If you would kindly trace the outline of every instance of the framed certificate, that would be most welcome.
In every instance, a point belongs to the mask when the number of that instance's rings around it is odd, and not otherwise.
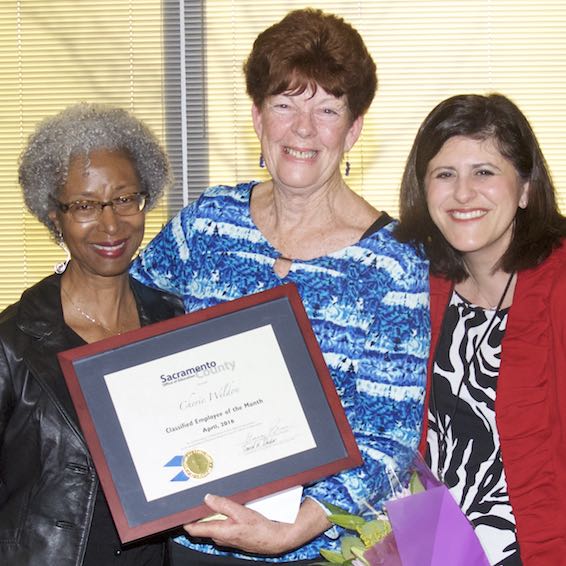
[[[59,360],[88,445],[121,540],[127,542],[182,525],[210,514],[202,500],[206,493],[222,494],[242,503],[294,486],[304,485],[362,463],[361,457],[295,285],[288,284],[60,353]]]

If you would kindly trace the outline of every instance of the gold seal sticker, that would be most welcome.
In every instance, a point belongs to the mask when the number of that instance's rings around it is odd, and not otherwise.
[[[198,479],[205,477],[210,473],[213,467],[213,459],[208,453],[202,450],[191,450],[184,455],[182,464],[184,472],[189,476]]]

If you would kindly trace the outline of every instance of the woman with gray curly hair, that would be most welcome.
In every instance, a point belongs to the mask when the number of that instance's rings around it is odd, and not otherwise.
[[[40,124],[30,138],[20,160],[19,177],[28,209],[51,230],[59,244],[67,250],[68,260],[56,266],[56,272],[24,292],[20,300],[0,314],[0,540],[0,564],[55,564],[59,566],[108,565],[119,561],[121,565],[164,565],[166,552],[162,540],[152,540],[122,549],[57,360],[56,353],[183,313],[180,301],[172,295],[144,286],[129,277],[128,267],[143,238],[146,210],[153,205],[171,181],[167,156],[148,127],[123,109],[83,103],[70,107]]]
[[[144,208],[149,211],[172,181],[167,157],[148,127],[123,109],[97,104],[80,103],[69,107],[56,116],[44,120],[30,139],[20,159],[19,178],[27,208],[60,239],[60,233],[49,214],[53,207],[50,199],[57,197],[56,192],[66,183],[72,158],[78,155],[88,156],[93,151],[101,148],[126,152],[137,173],[141,192],[146,193]]]

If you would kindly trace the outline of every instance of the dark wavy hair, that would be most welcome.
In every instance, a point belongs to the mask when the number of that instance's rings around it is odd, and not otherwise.
[[[395,231],[399,240],[413,243],[424,252],[429,261],[432,273],[444,276],[455,282],[463,281],[469,276],[461,253],[450,245],[433,222],[427,207],[425,188],[425,176],[428,165],[447,140],[455,136],[463,136],[479,140],[492,139],[502,155],[511,162],[521,178],[529,183],[528,202],[526,209],[518,208],[515,219],[512,241],[496,267],[509,273],[536,266],[546,259],[566,234],[566,220],[558,210],[553,183],[544,157],[532,128],[525,116],[515,104],[505,96],[496,93],[488,95],[459,95],[446,99],[435,107],[425,119],[419,129],[408,157],[402,179],[400,198],[400,223]]]
[[[130,158],[139,178],[141,189],[149,194],[148,209],[155,205],[161,195],[172,183],[172,176],[168,157],[156,137],[147,125],[124,109],[101,104],[81,102],[70,106],[59,113],[40,122],[30,137],[20,157],[19,166],[19,180],[27,207],[51,232],[55,239],[59,239],[58,231],[49,217],[49,213],[53,205],[48,196],[56,197],[66,181],[71,160],[77,156],[87,156],[93,151],[100,149],[123,151]]]
[[[345,94],[352,120],[364,114],[368,109],[376,92],[377,84],[376,66],[359,33],[341,18],[315,9],[303,9],[290,12],[280,21],[259,34],[255,41],[251,53],[244,64],[247,92],[259,110],[267,97],[285,92],[303,93],[309,86],[315,90],[317,85],[338,98]]]

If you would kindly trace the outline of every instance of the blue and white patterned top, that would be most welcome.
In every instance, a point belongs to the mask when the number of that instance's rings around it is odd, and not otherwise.
[[[305,488],[304,494],[320,501],[329,501],[356,513],[367,511],[364,502],[379,502],[390,490],[385,468],[392,467],[398,472],[410,461],[420,438],[429,343],[428,264],[408,245],[399,243],[392,235],[393,222],[355,244],[321,257],[306,261],[294,259],[287,277],[280,279],[272,269],[279,254],[253,223],[249,205],[251,192],[257,181],[231,186],[218,186],[207,189],[198,200],[180,211],[163,229],[136,260],[132,268],[133,276],[143,282],[183,296],[187,313],[289,282],[296,284],[363,457],[364,465],[323,480]],[[319,557],[320,548],[334,549],[339,543],[322,535],[305,546],[272,561],[279,562]],[[208,553],[222,554],[211,545],[194,545],[184,537],[177,537],[177,542]],[[259,558],[239,555],[252,560]]]

